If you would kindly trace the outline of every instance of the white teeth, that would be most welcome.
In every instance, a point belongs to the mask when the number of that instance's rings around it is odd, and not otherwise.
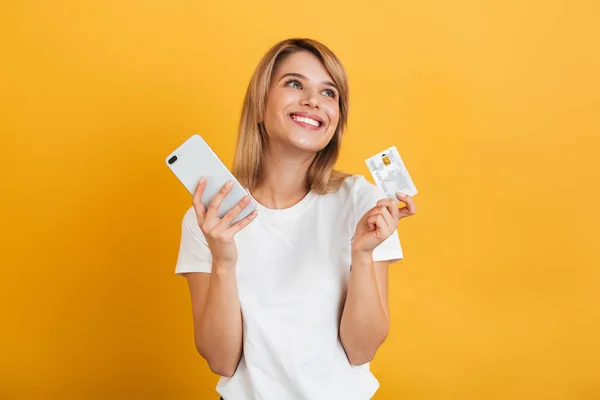
[[[320,123],[317,121],[310,118],[298,116],[296,115],[292,115],[293,120],[305,123],[318,127],[320,126]]]

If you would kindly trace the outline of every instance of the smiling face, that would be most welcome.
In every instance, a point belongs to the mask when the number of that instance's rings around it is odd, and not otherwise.
[[[270,142],[275,142],[279,145],[286,145],[302,150],[316,153],[327,145],[336,131],[339,119],[339,94],[333,80],[320,60],[314,55],[307,51],[300,51],[288,55],[273,73],[267,98],[264,123]]]

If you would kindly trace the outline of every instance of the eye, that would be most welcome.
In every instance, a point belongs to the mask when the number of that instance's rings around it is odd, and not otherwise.
[[[301,84],[298,80],[294,79],[288,79],[290,80],[286,81],[286,85],[296,89],[302,89],[302,85]]]
[[[328,89],[327,89],[322,92],[322,93],[329,97],[335,98],[337,95],[337,94],[334,90]]]

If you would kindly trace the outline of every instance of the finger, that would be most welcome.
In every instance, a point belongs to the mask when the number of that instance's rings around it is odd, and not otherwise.
[[[229,228],[230,224],[250,202],[250,196],[246,195],[224,216],[218,225],[215,229],[218,233],[226,230]]]
[[[203,194],[206,184],[206,177],[201,177],[197,186],[194,193],[193,200],[193,204],[194,210],[199,223],[203,223],[205,218],[206,210],[202,202],[202,198]]]
[[[396,221],[392,216],[390,212],[387,207],[382,207],[381,214],[388,228],[395,229],[396,225]],[[398,210],[397,206],[395,210]]]
[[[231,238],[232,237],[244,228],[253,221],[256,217],[258,213],[258,209],[255,209],[254,211],[247,216],[230,227],[225,231],[226,236],[227,235],[231,235]]]
[[[212,219],[218,217],[218,212],[222,203],[224,199],[231,190],[233,186],[233,182],[229,181],[225,184],[224,184],[220,190],[210,203],[208,208],[206,217]]]
[[[399,203],[397,200],[393,199],[383,199],[378,201],[377,205],[380,206],[384,206],[387,208],[391,215],[394,220],[398,220],[399,218],[399,214],[398,209]]]
[[[397,204],[398,201],[394,199],[386,198],[379,200],[377,203],[378,206],[385,206],[387,207],[392,205]]]
[[[376,225],[376,222],[379,215],[374,215],[367,218],[367,223],[370,225]]]
[[[382,215],[380,214],[370,216],[367,220],[367,221],[371,226],[375,227],[380,230],[385,229],[386,225],[385,221]]]
[[[399,209],[399,219],[416,214],[416,206],[414,200],[411,196],[399,192],[398,191],[397,196],[400,200],[406,204],[406,206]]]
[[[386,208],[385,203],[379,204],[384,200],[380,200],[376,205],[369,210],[366,214],[370,216],[380,214],[382,209],[385,208]]]

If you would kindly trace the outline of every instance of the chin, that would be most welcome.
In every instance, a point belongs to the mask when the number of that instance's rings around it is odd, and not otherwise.
[[[326,147],[327,143],[323,143],[319,141],[312,140],[303,136],[299,136],[301,137],[296,137],[291,139],[290,141],[295,147],[299,149],[316,153]]]

